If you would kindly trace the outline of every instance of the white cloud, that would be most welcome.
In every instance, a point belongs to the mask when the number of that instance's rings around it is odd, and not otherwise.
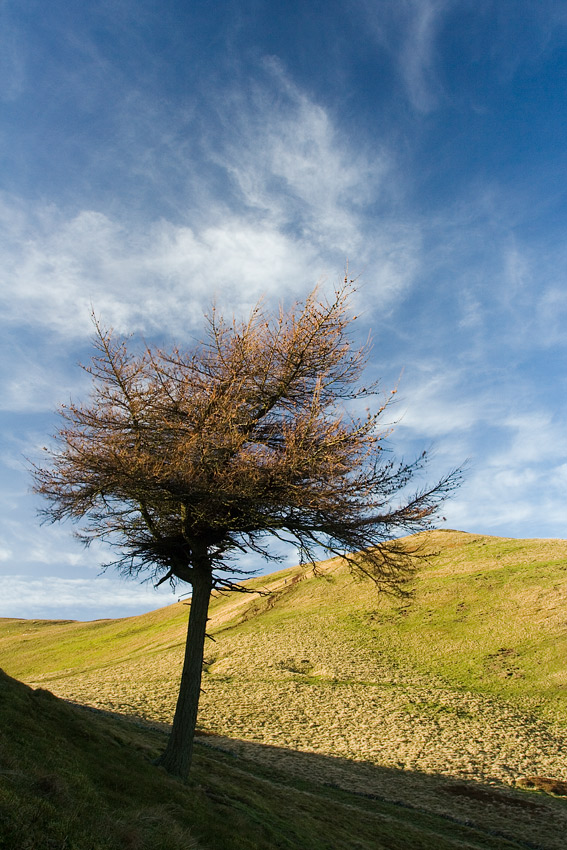
[[[332,239],[296,237],[275,224],[259,223],[243,216],[225,215],[219,222],[200,231],[162,221],[138,230],[116,222],[101,213],[85,211],[70,219],[64,219],[58,211],[45,210],[43,232],[24,237],[24,227],[12,225],[10,243],[4,246],[2,257],[5,271],[1,301],[6,320],[16,325],[45,328],[73,340],[92,335],[90,315],[91,305],[104,322],[120,332],[164,330],[177,337],[201,325],[202,313],[215,293],[227,310],[247,308],[263,294],[278,300],[287,295],[300,296],[312,288],[320,274],[330,272],[337,280],[347,255],[346,244],[339,250]],[[387,302],[405,291],[415,270],[420,237],[410,228],[393,226],[364,246],[358,237],[349,254],[355,256],[358,269],[366,262],[365,279],[373,282],[373,302]],[[21,381],[14,375],[9,384],[9,397],[18,398]],[[43,366],[36,366],[29,374],[24,391],[29,390],[30,376],[34,371],[40,383]]]
[[[414,107],[420,111],[427,112],[437,106],[441,91],[440,84],[435,72],[436,59],[435,54],[435,42],[442,16],[451,4],[449,0],[410,0],[403,5],[407,8],[407,33],[400,54],[400,68],[406,84],[409,97]]]
[[[391,215],[367,217],[367,205],[384,203],[396,188],[395,163],[382,147],[362,148],[355,134],[346,139],[336,131],[331,114],[298,89],[275,60],[266,60],[264,82],[256,85],[248,99],[241,93],[228,91],[219,110],[219,124],[202,140],[210,161],[180,160],[172,150],[170,161],[160,163],[179,175],[179,185],[190,185],[189,176],[220,167],[230,178],[232,189],[187,196],[183,222],[166,220],[140,221],[129,216],[89,209],[71,211],[52,204],[35,205],[5,194],[0,197],[2,293],[0,302],[6,320],[15,326],[40,327],[77,341],[92,333],[89,316],[91,304],[104,322],[122,332],[166,330],[179,338],[200,324],[203,309],[215,293],[226,310],[248,308],[262,293],[274,299],[306,293],[323,274],[338,279],[347,257],[372,285],[370,301],[387,306],[403,296],[414,277],[421,246],[417,223]],[[9,394],[17,400],[20,382],[13,380]]]
[[[62,612],[74,611],[74,617],[78,618],[87,614],[91,617],[94,610],[98,612],[95,616],[104,617],[123,616],[128,613],[139,613],[142,609],[150,610],[178,601],[169,588],[154,589],[152,585],[129,582],[104,577],[95,579],[70,579],[57,577],[31,578],[17,574],[0,576],[0,617],[58,617],[65,616]]]
[[[100,213],[84,211],[71,218],[64,218],[59,211],[49,208],[41,211],[42,229],[33,233],[22,214],[12,222],[9,245],[7,235],[3,251],[4,281],[2,300],[5,317],[14,324],[43,327],[71,340],[91,335],[90,309],[92,304],[105,324],[114,326],[120,332],[166,328],[173,335],[200,324],[203,310],[216,290],[231,307],[258,297],[263,291],[284,293],[294,288],[304,288],[318,258],[312,249],[299,245],[273,227],[251,224],[237,217],[228,216],[219,224],[197,233],[190,228],[160,221],[141,230],[119,223]],[[11,396],[17,396],[18,379],[14,376]],[[36,375],[43,367],[36,366]]]

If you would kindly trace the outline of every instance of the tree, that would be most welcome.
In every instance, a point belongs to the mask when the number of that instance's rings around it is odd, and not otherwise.
[[[226,322],[214,308],[207,317],[206,338],[189,351],[148,348],[135,353],[128,342],[103,329],[94,316],[96,353],[86,371],[93,377],[90,401],[62,407],[63,422],[47,465],[34,467],[35,489],[49,501],[42,514],[53,521],[71,518],[81,522],[78,536],[87,544],[96,538],[107,542],[120,553],[112,565],[128,576],[149,575],[155,582],[187,582],[192,590],[184,665],[171,735],[160,763],[171,773],[185,779],[189,771],[198,706],[209,600],[213,588],[240,589],[234,556],[247,550],[277,561],[269,543],[274,537],[294,541],[304,563],[314,563],[321,550],[346,557],[352,571],[370,578],[380,588],[399,593],[414,563],[394,537],[429,528],[441,502],[458,483],[459,471],[453,472],[432,486],[409,494],[408,487],[427,459],[425,453],[414,462],[398,462],[389,455],[379,421],[392,396],[387,396],[377,410],[361,416],[346,413],[355,403],[378,394],[377,387],[358,384],[370,349],[353,344],[348,306],[352,285],[346,280],[329,301],[314,291],[304,302],[270,317],[257,305],[247,322]]]

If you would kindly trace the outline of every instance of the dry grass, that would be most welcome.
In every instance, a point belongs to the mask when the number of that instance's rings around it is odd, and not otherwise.
[[[247,758],[228,749],[236,743],[215,740],[197,743],[191,782],[183,785],[150,763],[164,743],[161,732],[115,717],[62,703],[45,690],[34,691],[0,673],[0,832],[0,849],[5,850],[244,850],[438,850],[517,850],[531,846],[514,838],[503,816],[477,828],[470,825],[472,811],[490,807],[519,816],[515,826],[527,826],[534,814],[544,820],[539,846],[555,850],[560,847],[544,824],[555,820],[562,825],[564,812],[551,797],[535,801],[529,792],[504,792],[453,784],[388,769],[358,768],[347,761],[324,756],[278,751],[274,757],[266,747],[247,745]],[[422,789],[411,805],[388,802],[367,791],[377,773],[395,789]],[[420,803],[426,789],[431,800],[454,799],[455,814],[450,819],[422,809]]]
[[[216,640],[208,645],[200,719],[201,727],[223,737],[223,747],[258,763],[280,767],[303,758],[301,771],[315,770],[315,756],[332,756],[363,771],[347,772],[349,786],[390,799],[416,800],[427,809],[449,812],[470,804],[470,795],[444,792],[434,798],[423,776],[444,777],[454,783],[481,782],[498,789],[513,786],[526,775],[567,780],[564,751],[567,704],[565,662],[567,639],[564,616],[567,600],[567,541],[512,540],[474,536],[456,532],[437,532],[422,536],[423,552],[439,553],[423,564],[416,578],[414,600],[407,605],[377,598],[371,586],[355,581],[337,560],[322,564],[317,577],[300,567],[253,580],[251,586],[271,589],[270,596],[219,596],[212,601],[210,631]],[[72,700],[166,724],[170,720],[176,697],[188,607],[181,603],[141,617],[84,624],[5,621],[0,631],[0,645],[7,671]],[[392,776],[419,777],[416,787],[392,781]],[[498,815],[498,805],[483,809],[483,817]],[[534,842],[542,826],[531,816]]]

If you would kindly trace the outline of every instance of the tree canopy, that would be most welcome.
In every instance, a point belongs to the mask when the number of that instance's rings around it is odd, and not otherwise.
[[[226,321],[214,307],[207,317],[205,338],[190,350],[148,347],[135,351],[130,340],[118,338],[95,321],[95,356],[86,368],[93,380],[90,400],[62,407],[63,420],[48,464],[34,468],[36,488],[49,502],[43,513],[51,520],[80,519],[79,535],[86,543],[101,538],[117,550],[115,565],[123,574],[149,576],[157,583],[183,581],[193,586],[185,668],[173,731],[163,764],[174,773],[186,776],[196,718],[208,601],[213,587],[237,589],[240,570],[233,560],[241,552],[253,552],[275,560],[274,537],[296,543],[303,561],[315,564],[321,550],[347,558],[352,570],[371,578],[381,589],[397,590],[413,566],[407,552],[388,540],[430,527],[441,502],[459,484],[459,470],[416,492],[408,489],[427,460],[425,453],[411,463],[395,460],[387,446],[388,429],[380,424],[395,391],[380,397],[378,387],[361,383],[370,347],[354,343],[349,305],[352,285],[346,280],[328,301],[315,290],[305,301],[271,316],[258,304],[246,322]],[[381,397],[376,409],[357,414],[357,408]]]

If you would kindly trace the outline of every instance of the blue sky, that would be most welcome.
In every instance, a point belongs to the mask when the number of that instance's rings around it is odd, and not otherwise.
[[[98,574],[108,552],[81,549],[68,526],[40,526],[24,457],[36,457],[57,426],[57,405],[87,396],[88,382],[76,363],[90,359],[90,304],[105,325],[158,342],[192,344],[212,295],[227,313],[243,313],[262,295],[270,306],[304,296],[321,279],[330,290],[343,276],[346,257],[360,285],[355,304],[361,341],[371,330],[374,343],[368,371],[389,391],[400,379],[391,447],[404,458],[432,447],[431,478],[470,457],[466,483],[445,509],[446,526],[481,533],[520,537],[567,537],[567,191],[567,7],[559,0],[474,0],[353,0],[321,2],[94,0],[90,4],[4,0],[0,6],[0,295],[1,325],[0,616],[88,618],[134,614],[173,601],[170,591]]]

